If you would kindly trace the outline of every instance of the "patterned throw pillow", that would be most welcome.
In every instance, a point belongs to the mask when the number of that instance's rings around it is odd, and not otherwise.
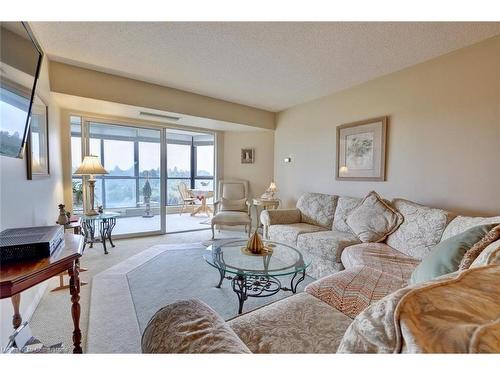
[[[374,191],[368,194],[358,206],[351,211],[347,217],[346,222],[351,231],[363,242],[382,242],[388,235],[392,233],[400,226],[403,221],[403,216],[388,204]]]
[[[448,274],[459,270],[460,263],[466,252],[470,249],[490,232],[492,228],[496,226],[495,224],[487,224],[474,227],[438,243],[415,269],[412,274],[410,280],[410,284],[415,284],[431,280],[440,276]]]
[[[496,264],[500,265],[500,239],[494,242],[493,242],[486,247],[473,262],[469,268],[480,267],[492,264]]]
[[[490,230],[486,236],[485,236],[479,241],[472,246],[465,254],[461,261],[459,266],[459,270],[463,270],[468,269],[477,257],[481,254],[484,249],[492,243],[500,239],[500,225],[497,226]]]

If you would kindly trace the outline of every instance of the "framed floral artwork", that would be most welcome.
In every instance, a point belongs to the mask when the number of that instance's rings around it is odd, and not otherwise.
[[[336,180],[381,181],[385,181],[386,140],[387,136],[387,117],[379,117],[366,120],[341,125],[337,127],[337,137]]]

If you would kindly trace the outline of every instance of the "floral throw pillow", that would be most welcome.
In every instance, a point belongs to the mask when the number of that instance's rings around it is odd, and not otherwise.
[[[363,242],[382,242],[388,235],[392,233],[400,226],[403,221],[403,216],[396,210],[386,203],[374,190],[367,195],[359,205],[350,212],[346,219],[346,223],[352,232]]]

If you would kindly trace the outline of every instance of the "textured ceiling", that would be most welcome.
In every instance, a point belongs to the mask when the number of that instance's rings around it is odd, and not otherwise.
[[[316,23],[305,22],[281,23],[224,23],[220,22],[202,23],[93,22],[64,23],[60,22],[32,22],[31,27],[50,58],[230,101],[273,111],[278,111],[367,81],[500,34],[500,23],[366,23],[342,23],[338,22]]]

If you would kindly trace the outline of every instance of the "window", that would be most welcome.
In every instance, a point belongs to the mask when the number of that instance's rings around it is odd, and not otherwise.
[[[167,147],[167,174],[168,178],[190,177],[191,173],[191,145],[177,144],[169,143]]]
[[[214,175],[214,136],[210,134],[195,133],[171,130],[167,132],[167,180],[166,199],[167,205],[178,205],[183,203],[179,191],[179,184],[182,182],[186,184],[188,188],[200,190],[214,190],[214,185],[213,181]]]
[[[130,209],[129,212],[144,206],[144,191],[148,192],[151,206],[159,206],[161,201],[160,162],[161,157],[160,130],[93,122],[89,121],[87,126],[88,136],[88,153],[99,157],[101,163],[109,173],[103,176],[96,176],[95,193],[95,206],[101,205],[106,209]],[[184,182],[189,189],[205,190],[214,190],[214,136],[210,134],[195,133],[175,130],[167,130],[166,135],[167,149],[165,202],[169,206],[183,204],[179,191],[179,183]],[[82,163],[82,117],[71,116],[71,144],[72,172]],[[82,176],[73,176],[73,201],[74,211],[82,210],[83,200]]]

